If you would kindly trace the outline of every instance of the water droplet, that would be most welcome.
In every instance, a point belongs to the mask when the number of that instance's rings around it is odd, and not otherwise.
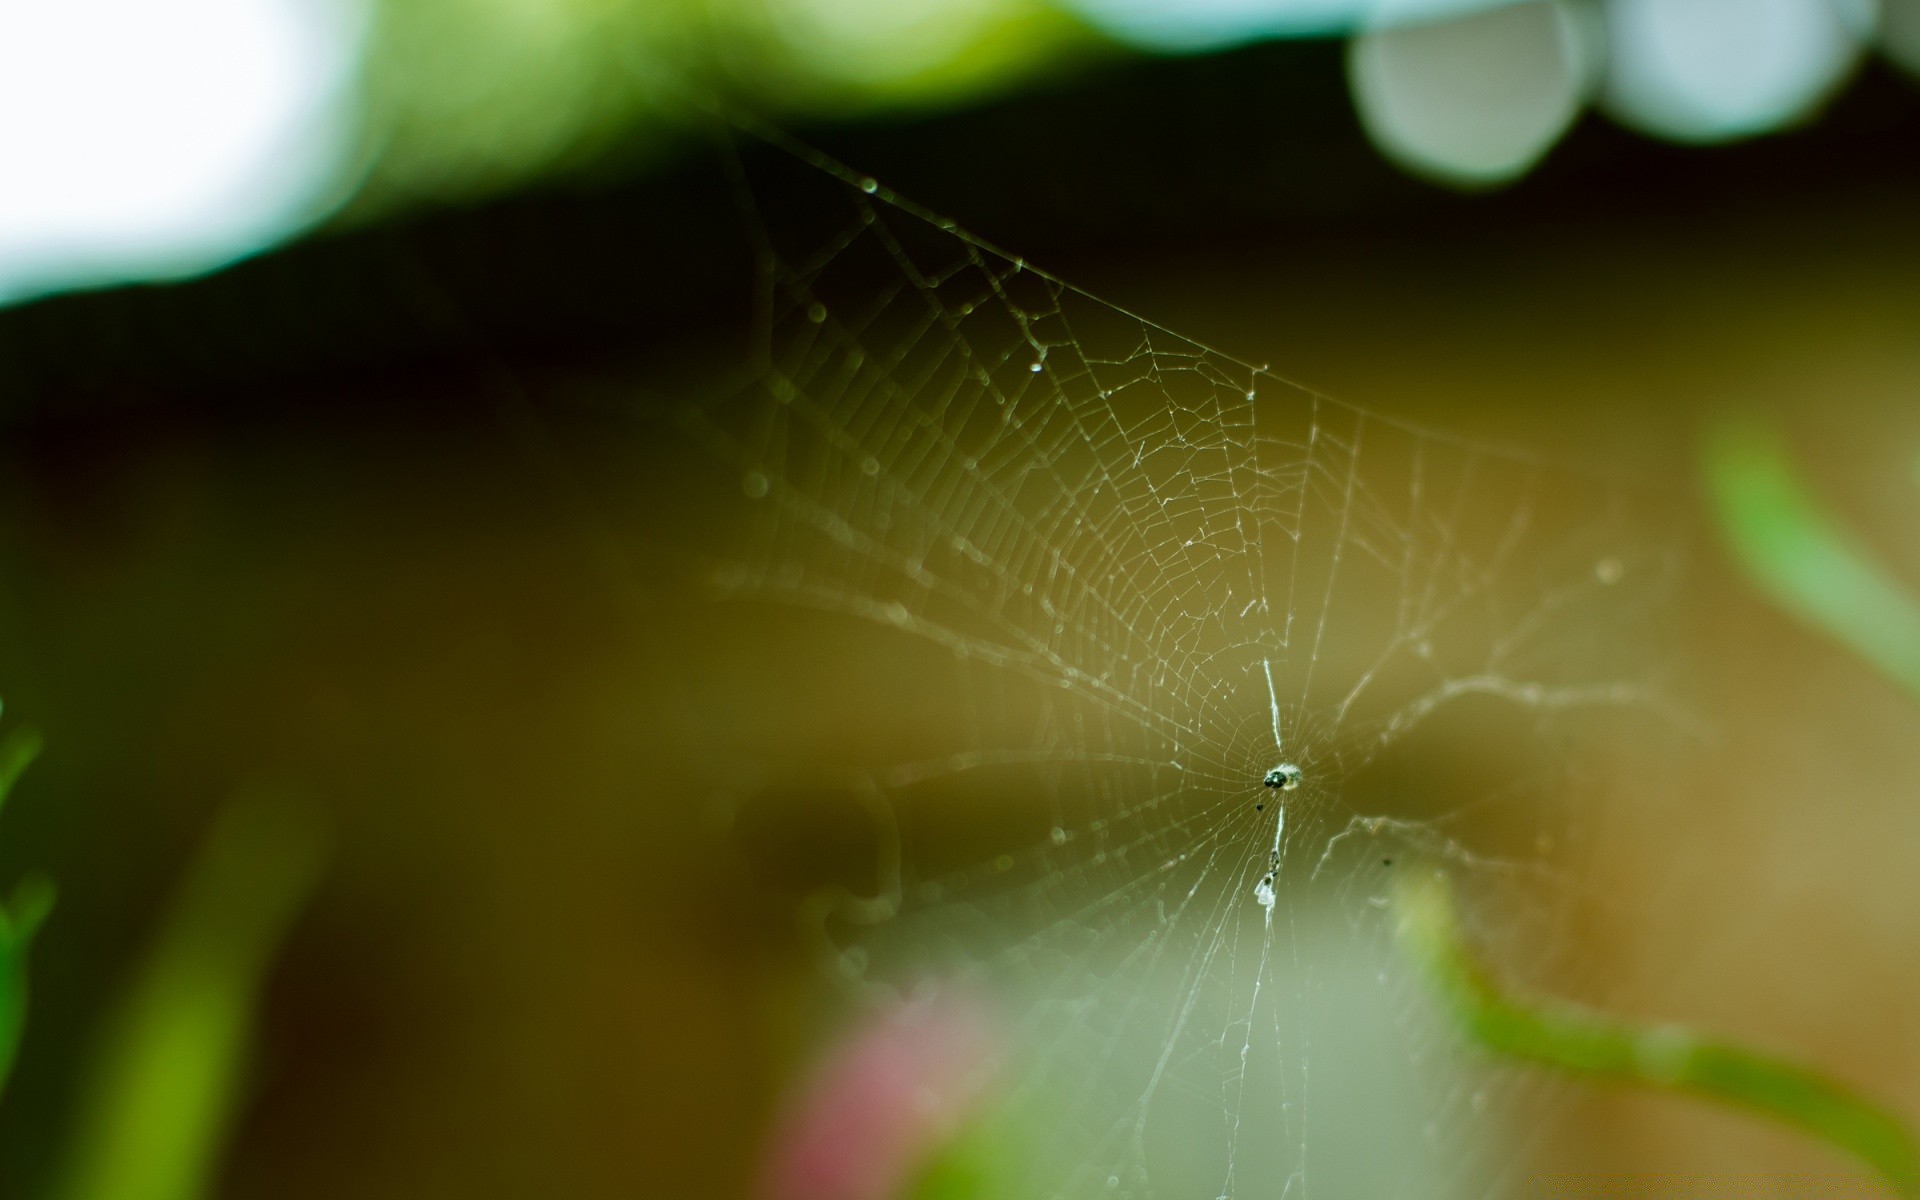
[[[810,321],[816,324],[824,323],[829,313],[823,303],[815,302],[809,306],[807,314]]]
[[[870,477],[877,476],[880,469],[879,461],[874,456],[867,456],[862,460],[860,468],[862,473]]]
[[[743,479],[742,485],[744,493],[750,498],[758,499],[767,495],[770,488],[770,482],[767,476],[761,471],[755,470],[747,472]]]
[[[1014,865],[1014,861],[1011,855],[1003,854],[996,858],[994,865],[996,871],[1002,873],[1010,871]]]
[[[1040,373],[1043,369],[1043,363],[1039,361],[1036,361],[1031,364],[1029,369],[1033,373]]]
[[[1601,560],[1595,565],[1595,578],[1603,585],[1610,586],[1619,582],[1624,573],[1623,565],[1618,558],[1609,557]]]
[[[1065,830],[1058,826],[1056,826],[1051,829],[1049,836],[1053,845],[1058,846],[1065,844],[1069,836]]]
[[[860,180],[859,185],[862,191],[867,194],[873,194],[877,193],[879,186],[877,180],[871,177],[864,177]]]

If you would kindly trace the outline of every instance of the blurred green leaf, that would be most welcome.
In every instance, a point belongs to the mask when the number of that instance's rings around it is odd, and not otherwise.
[[[927,1162],[905,1193],[910,1200],[1021,1200],[1036,1193],[1024,1183],[1032,1158],[1031,1147],[1000,1114],[991,1114],[966,1126]]]
[[[64,1196],[68,1200],[194,1200],[207,1194],[239,1101],[261,986],[288,928],[320,877],[324,840],[316,812],[285,795],[241,796],[222,812],[178,889],[142,969],[114,1013],[82,1100]]]
[[[1914,695],[1920,698],[1920,604],[1815,498],[1800,479],[1784,441],[1769,431],[1746,423],[1726,422],[1714,429],[1703,447],[1705,473],[1720,530],[1745,573],[1780,607],[1843,644]]]
[[[24,726],[14,730],[0,741],[0,808],[4,807],[5,801],[23,773],[43,749],[43,737],[36,728]]]
[[[0,1091],[4,1090],[24,1031],[28,1001],[27,959],[34,934],[51,910],[54,894],[52,884],[41,876],[29,876],[20,883],[9,903],[0,904]],[[39,731],[25,726],[0,739],[0,808],[24,771],[39,753],[43,743]]]
[[[1079,19],[1050,0],[886,0],[743,4],[717,0],[379,0],[371,6],[358,99],[363,125],[360,177],[343,221],[364,220],[419,203],[486,196],[603,164],[629,164],[667,151],[716,96],[774,114],[827,113],[942,104],[1000,89],[1015,79],[1044,72],[1071,53],[1091,54],[1101,42]]]
[[[1905,1195],[1920,1196],[1920,1149],[1909,1130],[1891,1115],[1821,1075],[1732,1044],[1709,1040],[1681,1027],[1637,1025],[1560,1002],[1503,993],[1464,943],[1448,879],[1438,870],[1414,868],[1396,877],[1394,905],[1400,939],[1410,955],[1425,971],[1466,1037],[1495,1053],[1598,1078],[1690,1094],[1757,1112],[1795,1127],[1856,1155]]]

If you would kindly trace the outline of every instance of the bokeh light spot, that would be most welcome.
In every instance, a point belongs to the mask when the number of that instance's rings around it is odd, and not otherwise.
[[[1513,0],[1066,0],[1069,5],[1095,27],[1118,40],[1144,49],[1176,53],[1194,53],[1274,38],[1341,34],[1364,27],[1433,20],[1503,5]]]
[[[196,273],[264,247],[291,232],[320,209],[349,143],[341,103],[356,57],[363,20],[355,7],[325,0],[63,0],[0,5],[0,301],[77,286]]]
[[[1415,172],[1460,185],[1481,185],[1508,181],[1526,172],[1561,136],[1582,111],[1594,75],[1593,39],[1571,7],[1556,1],[1486,11],[1441,23],[1380,28],[1357,36],[1349,45],[1349,83],[1366,131],[1384,153]]]
[[[1606,7],[1609,61],[1603,99],[1609,113],[1629,126],[1678,141],[1711,142],[1770,132],[1805,116],[1842,81],[1860,54],[1860,32],[1872,14],[1870,6],[1833,0],[1618,0]]]

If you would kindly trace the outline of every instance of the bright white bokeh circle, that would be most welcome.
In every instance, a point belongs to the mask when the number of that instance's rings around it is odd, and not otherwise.
[[[349,142],[345,101],[358,53],[364,14],[345,0],[0,0],[0,300],[70,287],[196,273],[268,245],[312,216],[332,189]]]

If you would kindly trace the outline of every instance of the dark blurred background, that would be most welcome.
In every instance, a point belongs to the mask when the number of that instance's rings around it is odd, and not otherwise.
[[[767,121],[908,199],[1118,305],[1346,401],[1692,497],[1695,433],[1707,415],[1739,407],[1778,424],[1835,505],[1901,570],[1920,570],[1910,515],[1919,457],[1920,5],[1809,0],[1376,4],[790,0],[208,1],[143,16],[116,0],[1,15],[0,238],[0,695],[48,740],[0,823],[0,884],[40,869],[60,891],[32,952],[32,1016],[0,1110],[0,1195],[115,1196],[72,1162],[111,1095],[111,1037],[188,905],[175,902],[223,814],[261,790],[296,795],[317,880],[203,1003],[226,1014],[242,1066],[173,1099],[165,1066],[145,1074],[159,1110],[205,1108],[211,1157],[179,1175],[210,1196],[744,1195],[778,1101],[821,1024],[792,913],[810,883],[716,833],[715,801],[741,760],[832,753],[833,722],[793,729],[775,700],[751,695],[756,647],[708,621],[659,567],[709,537],[711,479],[659,446],[648,420],[693,379],[744,360],[756,261],[739,180],[785,152],[734,130],[729,115]],[[1610,862],[1631,900],[1591,937],[1634,1003],[1792,1048],[1920,1113],[1910,862],[1920,765],[1908,702],[1752,601],[1702,546],[1707,583],[1690,604],[1700,704],[1726,726],[1656,830]],[[1698,1168],[1824,1160],[1664,1100],[1587,1111],[1585,1164]],[[821,643],[782,668],[830,675],[860,650]],[[1684,970],[1702,941],[1718,945],[1723,971]],[[838,831],[799,827],[776,844],[831,844]],[[814,200],[755,193],[768,210]]]

